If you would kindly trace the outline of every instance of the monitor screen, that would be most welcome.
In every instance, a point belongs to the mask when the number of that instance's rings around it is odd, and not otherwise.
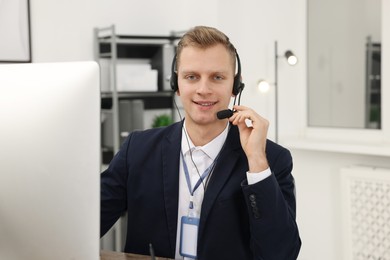
[[[100,173],[100,103],[99,70],[96,62],[66,62],[62,63],[0,64],[0,259],[99,259]]]

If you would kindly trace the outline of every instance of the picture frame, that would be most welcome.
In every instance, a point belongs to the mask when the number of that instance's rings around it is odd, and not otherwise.
[[[0,63],[17,63],[30,62],[32,61],[31,48],[30,18],[30,0],[0,0],[0,33],[1,37],[0,46]]]

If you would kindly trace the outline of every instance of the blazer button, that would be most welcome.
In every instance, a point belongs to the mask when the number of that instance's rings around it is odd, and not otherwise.
[[[250,194],[252,195],[249,195],[249,200],[253,202],[254,201],[256,200],[256,196],[254,194]]]
[[[260,217],[260,213],[258,212],[258,208],[257,207],[253,207],[252,210],[253,215],[255,219],[259,219]]]

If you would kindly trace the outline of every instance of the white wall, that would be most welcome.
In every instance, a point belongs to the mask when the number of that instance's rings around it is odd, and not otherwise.
[[[71,0],[67,1],[51,0],[31,0],[31,13],[32,49],[34,62],[63,61],[86,60],[93,60],[93,27],[106,27],[115,23],[118,34],[167,35],[173,30],[186,30],[196,24],[208,24],[216,26],[218,17],[215,13],[217,2],[209,4],[206,0],[201,0],[190,6],[179,0],[166,0],[162,1],[150,0],[143,1],[127,0],[106,1],[102,0]]]
[[[279,55],[287,49],[293,50],[299,58],[299,63],[292,68],[280,59],[279,64],[279,134],[283,143],[288,144],[287,137],[305,136],[307,132],[306,123],[306,11],[305,0],[290,1],[286,0],[222,0],[216,1],[202,0],[192,1],[170,0],[147,0],[143,1],[127,0],[106,1],[102,0],[31,0],[32,54],[34,62],[88,60],[93,60],[93,27],[98,26],[105,27],[112,24],[116,25],[119,34],[169,34],[171,30],[184,30],[198,24],[216,26],[229,35],[232,41],[236,46],[241,57],[243,78],[246,85],[241,103],[250,106],[270,120],[269,137],[274,138],[274,99],[272,91],[265,95],[258,92],[255,86],[258,79],[263,78],[273,81],[274,75],[274,40],[279,42]],[[292,146],[292,150],[295,164],[294,174],[296,178],[298,199],[298,223],[300,227],[303,244],[300,256],[300,260],[317,260],[341,259],[340,216],[338,194],[339,180],[337,172],[340,167],[356,163],[389,166],[388,157],[356,155],[348,153],[322,152],[314,152]],[[390,67],[390,52],[385,51],[390,48],[390,32],[383,31],[383,68]],[[383,86],[388,86],[389,72],[383,69]],[[390,13],[390,2],[384,1],[383,8]],[[390,26],[390,17],[383,16],[384,23]],[[384,104],[384,110],[390,111],[390,101]],[[385,119],[383,129],[389,129],[388,124]],[[389,95],[383,87],[384,96]]]
[[[260,94],[255,87],[258,79],[263,78],[273,81],[274,76],[273,63],[273,48],[275,39],[279,41],[280,54],[290,47],[303,60],[305,52],[305,24],[305,13],[304,0],[295,1],[279,0],[271,3],[265,0],[259,1],[245,0],[245,4],[236,0],[222,1],[210,1],[204,0],[188,2],[177,0],[158,1],[154,0],[143,1],[127,0],[118,0],[114,2],[99,0],[71,0],[67,1],[43,0],[31,0],[31,10],[32,52],[33,62],[88,60],[93,60],[93,27],[105,27],[115,23],[118,34],[147,34],[166,35],[172,31],[182,31],[199,24],[216,26],[225,32],[236,46],[239,52],[243,69],[242,74],[246,86],[242,99],[242,103],[255,107],[266,117],[273,121],[273,92],[266,94]],[[298,90],[294,85],[302,86],[304,82],[304,61],[297,66],[292,68],[284,63],[280,64],[280,74],[285,73],[287,81],[280,80],[280,99],[282,103]],[[271,121],[270,133],[273,138],[274,126]],[[294,127],[288,118],[289,131]],[[295,106],[288,108],[288,111],[295,110]]]

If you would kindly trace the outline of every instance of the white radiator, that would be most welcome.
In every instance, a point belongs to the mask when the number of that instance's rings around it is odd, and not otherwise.
[[[390,169],[356,166],[341,169],[341,183],[343,223],[344,260],[390,260]]]

